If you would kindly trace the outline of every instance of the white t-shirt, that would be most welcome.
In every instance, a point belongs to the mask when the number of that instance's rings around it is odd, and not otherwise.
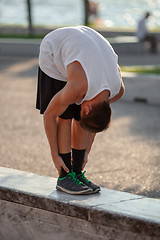
[[[148,30],[146,24],[146,18],[141,19],[138,23],[138,26],[136,34],[139,39],[139,40],[143,40],[148,33]]]
[[[117,63],[118,58],[113,49],[109,43],[104,37],[94,30],[88,27],[82,26],[77,27],[69,27],[61,28],[57,29],[46,35],[41,44],[40,49],[39,61],[39,65],[43,72],[49,76],[58,80],[67,82],[67,65],[75,61],[78,61],[84,69],[87,78],[88,84],[88,89],[86,94],[84,98],[76,104],[81,104],[83,101],[93,99],[97,95],[104,90],[110,90],[110,98],[111,98],[118,94],[121,86],[121,82],[118,68]]]

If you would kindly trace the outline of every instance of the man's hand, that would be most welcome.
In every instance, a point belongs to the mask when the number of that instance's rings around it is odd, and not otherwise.
[[[56,168],[59,174],[60,176],[61,174],[61,169],[63,168],[65,172],[69,173],[69,169],[68,169],[60,156],[58,155],[57,157],[53,157],[53,160]]]

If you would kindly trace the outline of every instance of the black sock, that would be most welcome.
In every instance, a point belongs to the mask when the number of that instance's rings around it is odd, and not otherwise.
[[[75,149],[72,148],[72,156],[73,160],[72,167],[73,171],[77,174],[80,174],[81,172],[84,158],[85,152],[86,149],[79,150]]]
[[[71,171],[72,167],[71,166],[71,151],[70,153],[66,153],[62,154],[59,153],[60,156],[64,162],[67,168]],[[62,167],[60,177],[62,178],[66,176],[67,174],[67,173]]]

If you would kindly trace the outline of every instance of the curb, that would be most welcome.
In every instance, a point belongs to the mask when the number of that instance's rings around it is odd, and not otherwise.
[[[0,39],[0,55],[3,56],[36,56],[36,58],[39,54],[39,48],[41,40],[42,39]],[[117,54],[139,54],[139,53],[143,54],[147,52],[148,51],[144,43],[138,42],[132,37],[118,37],[120,38],[115,38],[115,40],[111,39],[110,42],[112,46]]]
[[[69,195],[55,190],[56,182],[56,178],[47,177],[12,169],[0,167],[0,201],[1,215],[0,219],[1,225],[0,235],[3,240],[30,239],[44,239],[44,235],[46,240],[53,239],[63,240],[68,239],[91,239],[95,240],[100,239],[154,239],[158,240],[160,237],[160,201],[155,199],[150,199],[143,196],[111,190],[103,188],[100,194],[80,196]]]
[[[159,92],[160,86],[160,75],[154,75],[150,74],[144,75],[146,74],[140,74],[128,73],[122,72],[122,76],[124,81],[125,87],[125,93],[122,98],[124,100],[129,101],[133,101],[147,103],[157,105],[159,106],[160,104],[160,96]]]
[[[39,53],[39,48],[41,40],[36,39],[0,39],[0,56],[25,56],[38,57]]]

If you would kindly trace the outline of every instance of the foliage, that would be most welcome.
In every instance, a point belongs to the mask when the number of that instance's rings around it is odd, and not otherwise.
[[[150,66],[125,66],[121,67],[121,71],[127,72],[131,72],[141,74],[160,74],[160,66],[148,65]]]

